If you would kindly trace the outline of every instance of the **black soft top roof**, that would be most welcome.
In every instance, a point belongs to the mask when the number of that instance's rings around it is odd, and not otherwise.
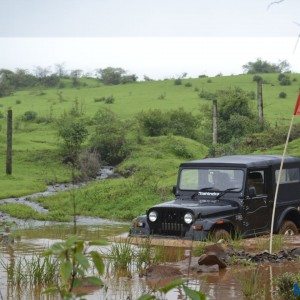
[[[215,158],[208,158],[204,159],[185,162],[180,165],[180,167],[209,167],[213,166],[224,167],[231,167],[229,166],[236,167],[250,168],[263,167],[267,167],[273,165],[280,165],[281,160],[282,156],[278,155],[234,155],[230,156],[226,156]],[[286,156],[284,161],[284,165],[294,164],[296,163],[300,165],[300,158],[288,156]]]

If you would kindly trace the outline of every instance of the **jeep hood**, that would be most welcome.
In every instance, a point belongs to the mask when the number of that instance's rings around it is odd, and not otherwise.
[[[238,205],[235,201],[221,200],[207,200],[203,199],[198,201],[194,201],[182,200],[178,199],[171,201],[160,204],[153,206],[150,210],[157,208],[158,210],[163,209],[176,209],[189,210],[193,212],[195,216],[199,217],[199,213],[202,217],[209,217],[232,214],[238,210]]]

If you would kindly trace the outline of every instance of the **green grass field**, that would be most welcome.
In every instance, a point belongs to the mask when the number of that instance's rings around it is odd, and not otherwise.
[[[36,89],[20,91],[9,97],[0,98],[0,112],[5,113],[8,108],[13,108],[16,129],[14,133],[13,146],[14,150],[13,167],[13,175],[9,176],[5,175],[5,119],[0,120],[1,127],[0,136],[0,198],[15,197],[28,194],[45,189],[47,184],[54,182],[65,182],[71,180],[71,172],[61,161],[59,154],[59,141],[54,124],[16,122],[17,118],[23,115],[25,111],[31,110],[37,112],[39,117],[57,117],[72,107],[76,98],[80,107],[88,116],[92,116],[100,107],[108,107],[112,110],[123,120],[129,120],[133,118],[140,112],[155,108],[165,111],[182,107],[186,110],[197,114],[201,109],[201,105],[209,101],[199,98],[198,94],[200,90],[214,91],[231,87],[239,87],[247,91],[256,91],[256,83],[252,81],[252,75],[213,77],[208,83],[208,78],[187,79],[183,80],[183,84],[176,86],[173,80],[154,81],[112,86],[105,86],[93,79],[80,79],[88,86],[79,88],[71,88],[71,81],[65,80],[66,88],[60,89]],[[146,207],[170,196],[170,187],[175,183],[177,168],[180,162],[192,158],[201,158],[206,155],[207,151],[206,147],[194,141],[181,138],[163,137],[154,139],[145,138],[145,145],[135,145],[131,156],[119,166],[119,171],[139,169],[140,176],[133,176],[127,179],[110,180],[99,183],[92,183],[86,188],[77,192],[75,196],[85,200],[79,201],[81,214],[128,219],[141,212]],[[288,124],[291,117],[300,85],[300,74],[291,74],[292,86],[280,86],[277,80],[277,74],[263,74],[263,79],[268,82],[263,87],[264,106],[265,118],[272,124]],[[66,204],[70,203],[69,193],[63,193],[49,199],[40,199],[45,207],[49,207],[56,219],[63,219],[72,213],[68,210],[62,213]],[[300,141],[296,140],[290,143],[289,154],[300,155]],[[94,98],[114,95],[115,101],[112,105],[101,102],[95,102]],[[145,189],[139,190],[140,181],[143,176],[147,178],[155,178],[156,186],[154,187],[145,179]],[[267,151],[271,153],[281,153],[282,146],[277,146]],[[287,99],[281,99],[277,96],[283,90],[287,95]],[[14,207],[8,209],[16,215],[18,210]],[[169,145],[177,145],[178,149],[173,150]],[[256,101],[253,99],[252,106],[256,109]],[[184,86],[187,82],[191,83],[191,87]],[[137,190],[128,195],[135,187]],[[119,210],[123,213],[114,213]],[[300,118],[295,118],[298,123]]]

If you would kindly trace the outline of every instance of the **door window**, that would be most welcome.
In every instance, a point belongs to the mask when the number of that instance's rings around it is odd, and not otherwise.
[[[247,182],[247,186],[248,188],[253,187],[255,188],[256,192],[257,195],[266,194],[265,175],[265,171],[263,170],[253,170],[248,173]]]

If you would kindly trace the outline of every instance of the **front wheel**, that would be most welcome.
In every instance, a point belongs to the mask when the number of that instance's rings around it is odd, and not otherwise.
[[[290,236],[299,234],[298,233],[298,229],[294,222],[287,220],[289,221],[284,221],[281,226],[279,230],[279,234],[286,235],[290,235]]]

